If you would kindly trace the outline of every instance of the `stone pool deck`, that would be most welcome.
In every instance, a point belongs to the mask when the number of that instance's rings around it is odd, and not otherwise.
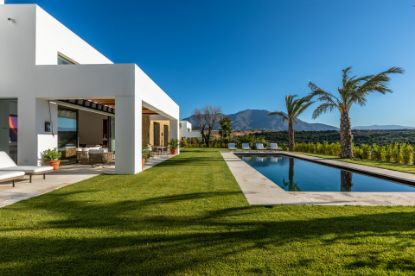
[[[243,161],[232,152],[222,152],[221,154],[239,185],[245,197],[250,205],[278,205],[282,204],[305,205],[354,205],[377,206],[383,205],[388,206],[415,206],[415,192],[287,192],[263,175]],[[339,167],[350,170],[368,173],[372,175],[376,175],[407,182],[415,183],[415,175],[377,168],[310,156],[296,153],[291,153],[281,152],[281,154],[287,155],[311,161]],[[272,153],[263,153],[267,155]]]

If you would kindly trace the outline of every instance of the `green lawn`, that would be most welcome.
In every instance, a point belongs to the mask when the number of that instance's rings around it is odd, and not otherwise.
[[[20,275],[25,274],[74,274],[78,275],[93,274],[228,274],[311,274],[322,273],[331,274],[366,273],[378,274],[395,273],[412,274],[415,269],[415,207],[339,207],[317,206],[277,206],[272,208],[248,206],[238,186],[219,153],[215,151],[192,150],[136,176],[100,176],[0,210],[0,274]]]
[[[342,159],[336,156],[329,155],[315,154],[305,153],[301,153],[304,154],[323,158],[334,159],[345,162],[376,167],[407,173],[411,173],[415,174],[415,166],[413,165],[405,165],[396,163],[392,163],[379,161],[370,160],[348,159]]]

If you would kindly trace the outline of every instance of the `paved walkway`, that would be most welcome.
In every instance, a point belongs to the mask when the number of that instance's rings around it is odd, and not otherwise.
[[[272,205],[287,204],[310,205],[370,205],[375,206],[380,205],[415,206],[415,192],[317,192],[287,192],[243,161],[232,152],[221,152],[224,159],[239,185],[245,197],[250,205]],[[339,161],[324,159],[321,163],[328,161],[333,165],[341,166],[347,168],[365,172],[369,171],[373,174],[385,175],[403,178],[407,181],[414,179],[414,175],[387,170],[347,163]],[[318,158],[304,155],[290,153],[290,155],[306,159],[311,158]],[[337,163],[330,162],[334,161]]]
[[[68,165],[62,166],[60,170],[47,175],[44,181],[42,175],[34,176],[32,183],[28,183],[30,178],[26,177],[21,181],[16,181],[16,187],[12,187],[11,183],[0,183],[0,208],[17,202],[47,193],[54,190],[94,177],[101,174],[115,174],[115,165],[101,166],[95,166],[74,164],[76,165]],[[148,169],[172,157],[171,155],[163,155],[150,158],[145,165],[144,170]]]

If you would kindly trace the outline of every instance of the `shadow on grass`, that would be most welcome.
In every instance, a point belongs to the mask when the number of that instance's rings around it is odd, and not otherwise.
[[[223,198],[236,196],[237,192],[207,192],[162,196],[139,200],[118,201],[111,204],[104,204],[76,201],[67,201],[58,195],[62,203],[53,206],[38,204],[36,208],[65,215],[65,219],[49,221],[33,226],[32,231],[37,232],[57,231],[65,235],[49,235],[39,238],[29,234],[19,238],[12,238],[5,234],[28,229],[9,228],[3,229],[0,237],[2,262],[7,264],[17,262],[22,265],[13,268],[0,270],[2,272],[29,273],[33,271],[51,271],[67,273],[87,273],[92,270],[99,273],[129,273],[162,274],[183,271],[197,266],[252,250],[268,250],[294,242],[320,242],[327,246],[341,243],[351,246],[357,246],[365,243],[370,238],[390,238],[407,241],[403,243],[389,245],[394,249],[404,251],[414,245],[410,242],[415,239],[415,212],[400,212],[298,220],[283,220],[279,221],[267,219],[271,212],[279,212],[279,207],[270,208],[239,206],[228,208],[186,213],[182,214],[163,209],[168,204],[179,208],[181,203],[190,202],[196,206],[203,206],[203,202],[219,197]],[[352,257],[353,261],[343,264],[348,269],[355,269],[361,267],[383,267],[393,270],[410,271],[415,269],[414,259],[406,257],[391,258],[387,262],[379,257],[385,251],[368,248],[366,252],[360,252]],[[295,265],[307,267],[314,259],[299,259]],[[102,235],[96,235],[94,231],[102,231]],[[162,210],[154,213],[145,210]],[[22,248],[30,249],[22,252]]]
[[[289,267],[297,269],[307,269],[321,261],[319,253],[332,252],[343,260],[336,268],[356,270],[363,267],[388,269],[410,273],[415,269],[414,257],[409,253],[415,239],[415,211],[401,212],[393,209],[370,213],[372,208],[345,208],[302,206],[277,206],[273,208],[253,207],[247,206],[234,182],[214,184],[209,182],[191,183],[183,190],[174,190],[181,178],[172,176],[163,182],[157,178],[161,170],[149,170],[140,176],[117,177],[113,176],[95,178],[92,186],[91,181],[68,190],[62,190],[1,210],[0,215],[2,226],[0,230],[0,274],[138,274],[199,273],[208,271],[213,267],[220,272],[220,267],[241,266],[241,272],[272,274],[275,263],[269,263],[267,258],[274,255]],[[168,160],[156,167],[175,168],[186,165],[188,170],[205,171],[205,166],[217,166],[223,160],[216,155],[207,157],[183,156]],[[290,247],[300,249],[295,258],[284,255]],[[361,210],[355,213],[339,212],[344,215],[329,214],[334,210]],[[202,186],[201,191],[188,188],[198,184]],[[24,212],[28,221],[17,221]],[[322,217],[314,213],[319,210],[325,213]],[[400,253],[385,258],[391,251]],[[302,255],[308,249],[312,253]],[[32,219],[31,212],[38,217]],[[287,216],[287,212],[292,212],[293,216]],[[114,187],[114,181],[121,182]],[[165,190],[159,191],[163,184]],[[320,249],[314,251],[307,248]]]

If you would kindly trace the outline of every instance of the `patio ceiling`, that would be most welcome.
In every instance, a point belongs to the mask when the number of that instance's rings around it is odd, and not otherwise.
[[[59,100],[62,102],[80,106],[87,108],[92,109],[99,111],[115,114],[115,100],[113,99],[96,99],[90,100],[80,99],[76,99],[74,100]],[[142,110],[142,114],[149,115],[157,115],[158,113],[152,110],[145,107],[143,107]]]

